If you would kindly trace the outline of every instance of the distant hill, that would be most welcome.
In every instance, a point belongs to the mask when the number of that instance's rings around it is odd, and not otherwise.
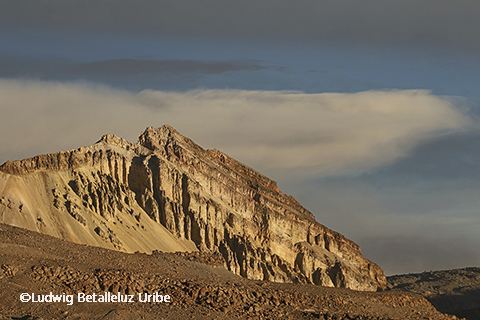
[[[474,267],[469,268],[438,271],[434,271],[412,274],[399,275],[387,277],[388,283],[388,287],[394,290],[400,290],[418,293],[424,296],[441,312],[451,314],[471,320],[476,320],[480,319],[480,268]]]

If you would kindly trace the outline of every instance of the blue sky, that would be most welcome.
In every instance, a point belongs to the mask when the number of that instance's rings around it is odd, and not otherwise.
[[[92,144],[108,131],[133,141],[145,127],[169,124],[204,147],[219,149],[278,181],[283,192],[293,195],[324,224],[360,244],[366,257],[376,262],[389,274],[480,265],[480,203],[479,144],[480,66],[479,3],[474,1],[451,2],[442,0],[404,1],[255,1],[68,1],[41,0],[37,1],[3,1],[0,16],[0,137],[0,162]]]

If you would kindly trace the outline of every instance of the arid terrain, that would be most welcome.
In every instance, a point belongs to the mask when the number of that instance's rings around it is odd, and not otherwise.
[[[400,290],[418,293],[426,297],[439,311],[465,318],[471,320],[480,319],[480,268],[474,267],[461,269],[436,271],[432,271],[414,274],[399,275],[388,277],[389,288],[396,290]]]
[[[0,293],[0,319],[291,319],[380,320],[430,319],[435,320],[457,318],[439,313],[425,298],[418,294],[395,291],[377,292],[364,292],[341,288],[333,288],[304,284],[286,284],[249,280],[233,274],[222,266],[223,262],[220,257],[199,253],[123,253],[118,251],[78,244],[1,223],[0,228],[0,262],[1,266]],[[77,302],[79,292],[101,295],[107,292],[118,292],[129,295],[134,295],[135,301],[131,303],[99,302]],[[21,293],[47,295],[51,293],[58,295],[74,295],[71,306],[66,302],[20,302]],[[138,302],[138,293],[157,293],[171,296],[170,302]]]
[[[356,320],[455,319],[457,317],[440,313],[423,295],[444,312],[456,312],[467,308],[447,307],[443,294],[470,292],[471,287],[443,287],[446,283],[432,286],[429,278],[390,277],[390,288],[408,291],[388,290],[387,280],[381,267],[365,258],[357,244],[316,221],[313,214],[304,208],[292,197],[281,192],[274,181],[216,149],[205,150],[167,125],[160,128],[147,127],[135,144],[111,134],[105,135],[93,145],[6,163],[0,167],[0,314],[5,319],[292,319]],[[479,305],[466,303],[473,311]]]

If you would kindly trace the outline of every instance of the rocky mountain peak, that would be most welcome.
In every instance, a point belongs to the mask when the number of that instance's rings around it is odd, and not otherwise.
[[[120,145],[124,142],[128,142],[122,138],[119,137],[114,134],[106,134],[101,137],[101,139],[96,143],[105,143],[115,145]]]
[[[358,245],[315,221],[313,214],[301,206],[293,197],[282,194],[276,182],[218,150],[205,150],[167,125],[159,128],[149,127],[141,134],[137,143],[131,143],[112,134],[105,135],[94,145],[7,163],[0,167],[0,221],[72,241],[129,252],[174,251],[199,251],[222,255],[228,270],[249,279],[283,282],[311,283],[325,286],[344,287],[360,290],[377,290],[386,288],[386,279],[380,267],[362,256]]]
[[[159,128],[149,127],[141,134],[138,140],[138,143],[147,148],[153,151],[162,149],[172,141],[178,141],[183,137],[172,127],[168,125],[164,125]]]

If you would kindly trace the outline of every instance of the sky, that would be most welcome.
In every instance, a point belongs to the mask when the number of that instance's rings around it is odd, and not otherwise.
[[[388,275],[475,266],[480,266],[480,127],[479,123],[480,107],[480,2],[472,0],[456,2],[441,0],[286,1],[176,0],[94,0],[0,0],[0,163],[93,144],[104,134],[113,133],[134,143],[145,127],[169,124],[205,148],[217,148],[278,182],[282,192],[292,195],[324,225],[343,234],[360,245],[364,256],[380,265]]]

